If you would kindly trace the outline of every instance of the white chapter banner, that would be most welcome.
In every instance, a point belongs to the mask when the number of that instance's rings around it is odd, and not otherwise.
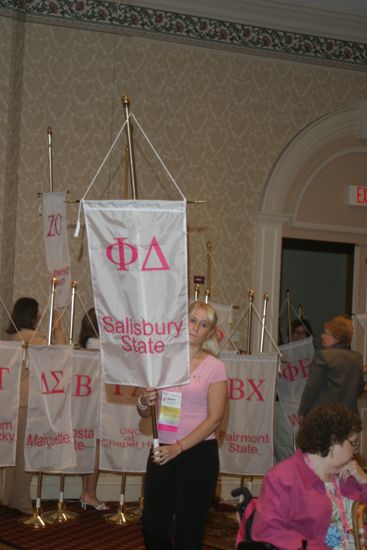
[[[15,466],[15,461],[16,451],[19,401],[20,383],[24,352],[21,342],[12,342],[0,341],[0,451],[0,467]]]
[[[28,411],[25,440],[25,470],[30,471],[61,471],[66,468],[76,464],[71,419],[71,389],[73,368],[72,359],[72,350],[70,346],[34,346],[28,348],[29,368],[29,390]]]
[[[299,404],[308,376],[308,369],[314,355],[313,339],[310,337],[305,339],[278,346],[281,353],[281,360],[280,375],[277,381],[276,391],[279,398],[282,402],[293,403]]]
[[[72,467],[63,469],[63,473],[93,473],[94,467],[96,456],[96,441],[99,436],[100,403],[101,391],[101,376],[100,353],[97,351],[91,351],[82,349],[80,350],[73,350],[72,358],[73,364],[73,369],[71,389],[71,418],[76,464]]]
[[[189,355],[187,317],[188,306],[186,202],[154,201],[83,201],[88,240],[89,254],[96,311],[99,327],[103,379],[105,383],[147,387],[152,386],[159,388],[189,383]]]
[[[101,412],[100,465],[100,469],[118,472],[133,472],[138,473],[146,471],[147,460],[152,439],[152,427],[151,418],[140,418],[136,408],[138,391],[137,387],[104,384],[102,393]]]
[[[42,206],[43,222],[43,230],[46,262],[50,277],[56,277],[57,281],[55,296],[55,307],[63,307],[69,303],[71,290],[71,280],[70,257],[67,236],[67,223],[65,201],[65,193],[54,193],[43,193],[43,202]]]
[[[227,474],[246,475],[264,475],[273,464],[273,417],[278,358],[277,354],[264,354],[242,355],[226,351],[220,354],[220,359],[225,363],[229,382],[229,403],[226,414],[217,434],[219,446],[220,462],[220,471]]]

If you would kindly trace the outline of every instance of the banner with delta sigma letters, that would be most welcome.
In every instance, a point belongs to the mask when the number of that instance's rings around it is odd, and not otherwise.
[[[278,354],[264,354],[242,355],[228,351],[220,353],[220,359],[225,363],[229,382],[229,401],[226,413],[217,435],[219,445],[220,473],[242,475],[264,475],[273,464],[273,415],[278,359]]]
[[[101,355],[104,383],[123,385],[165,387],[189,383],[189,360],[187,314],[188,307],[186,221],[186,203],[166,201],[83,201],[95,304],[99,328]]]
[[[16,441],[18,421],[19,395],[22,367],[24,352],[21,342],[12,342],[0,341],[0,451],[0,467],[15,466],[16,448]],[[21,406],[26,407],[25,402]]]
[[[61,471],[65,468],[75,465],[76,461],[75,456],[71,415],[72,351],[71,346],[34,346],[28,348],[29,370],[29,388],[28,411],[25,439],[25,471]]]
[[[43,230],[45,250],[46,262],[50,277],[56,277],[57,281],[55,295],[55,307],[61,307],[65,306],[69,303],[71,288],[70,257],[67,236],[67,227],[65,201],[65,193],[43,193],[43,202],[42,206],[43,222]]]

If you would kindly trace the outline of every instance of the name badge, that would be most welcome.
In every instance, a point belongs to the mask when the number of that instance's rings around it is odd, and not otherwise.
[[[178,392],[162,391],[162,397],[160,411],[158,422],[158,429],[164,431],[177,432],[180,417],[182,397],[182,394]]]

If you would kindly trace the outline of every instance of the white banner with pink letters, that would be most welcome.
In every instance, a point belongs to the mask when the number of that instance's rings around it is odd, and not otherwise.
[[[99,327],[103,375],[104,383],[123,385],[166,387],[187,383],[189,379],[189,361],[187,315],[188,304],[187,271],[186,203],[166,201],[132,201],[83,201],[95,304]]]
[[[308,368],[313,358],[314,354],[313,339],[311,337],[279,346],[281,354],[281,360],[280,375],[277,384],[277,393],[280,400],[284,402],[295,403],[299,403],[302,393],[308,377]]]
[[[15,465],[16,442],[18,419],[19,398],[20,382],[24,350],[21,343],[0,341],[0,452],[0,467],[11,466]]]
[[[73,369],[72,360],[72,350],[70,346],[35,346],[28,349],[29,367],[29,389],[28,412],[25,440],[25,467],[27,471],[59,471],[76,464],[75,456],[71,418],[71,390]]]
[[[98,351],[82,350],[73,350],[72,356],[73,366],[72,383],[70,388],[71,394],[71,419],[76,463],[73,467],[63,469],[63,473],[93,473],[96,455],[96,441],[99,436],[100,402],[101,392],[100,359],[100,355]]]
[[[65,202],[65,193],[43,193],[43,202],[42,206],[43,222],[43,230],[45,250],[46,262],[50,277],[56,277],[57,281],[55,296],[55,303],[56,307],[62,307],[68,304],[70,297],[71,285],[70,257],[67,236],[67,224]]]
[[[152,427],[151,418],[140,418],[136,408],[138,391],[136,387],[105,384],[103,388],[101,407],[100,469],[118,472],[145,472],[147,460],[152,438]]]
[[[220,354],[220,359],[225,363],[229,382],[229,403],[225,417],[218,431],[218,436],[220,459],[220,471],[227,474],[246,475],[263,475],[273,465],[273,417],[278,358],[277,354],[264,354],[242,355],[226,351]]]

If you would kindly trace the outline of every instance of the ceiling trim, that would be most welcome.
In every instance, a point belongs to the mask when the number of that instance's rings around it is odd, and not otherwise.
[[[278,56],[310,63],[325,64],[363,70],[367,70],[367,43],[320,36],[287,30],[283,30],[235,21],[217,19],[202,15],[192,15],[170,11],[97,0],[80,0],[73,2],[69,0],[52,0],[48,2],[39,2],[39,0],[28,0],[22,3],[15,0],[0,0],[0,11],[27,20],[66,25],[86,27],[107,31],[143,35],[162,40],[173,40],[188,44],[214,47],[265,56]]]

